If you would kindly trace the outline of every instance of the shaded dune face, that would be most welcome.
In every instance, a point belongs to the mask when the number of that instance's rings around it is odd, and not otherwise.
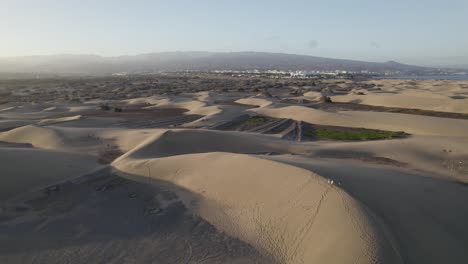
[[[147,141],[117,160],[112,164],[118,174],[131,179],[147,181],[157,180],[169,183],[184,191],[183,200],[196,213],[223,231],[250,243],[266,255],[281,263],[308,263],[315,262],[342,263],[348,260],[352,260],[358,263],[399,263],[401,259],[392,239],[385,227],[374,215],[359,203],[340,189],[318,176],[308,171],[287,165],[250,156],[221,152],[216,143],[217,137],[223,137],[225,133],[218,133],[198,131],[177,131],[163,134],[157,138]],[[190,142],[198,142],[193,139],[212,139],[213,144],[205,144],[205,149],[195,143],[185,149],[181,145],[176,152],[164,146],[177,142],[182,143],[190,138]],[[221,150],[235,152],[237,146],[248,143],[237,137],[227,134],[224,140],[230,142]],[[257,143],[256,147],[268,149],[268,145]],[[191,150],[200,154],[188,154]]]
[[[88,175],[54,185],[44,190],[31,193],[20,202],[3,204],[0,213],[0,263],[98,263],[102,261],[106,263],[185,263],[189,262],[265,264],[272,263],[270,259],[263,257],[251,246],[237,239],[229,237],[202,219],[190,213],[177,195],[163,186],[144,184],[118,177],[112,174],[109,169],[104,169]]]
[[[0,170],[2,171],[0,189],[0,202],[13,197],[19,194],[35,190],[38,188],[47,186],[64,180],[70,178],[78,177],[91,171],[99,167],[95,157],[89,155],[73,153],[66,153],[50,150],[35,149],[30,146],[21,145],[20,147],[16,146],[4,148],[0,148],[0,161],[1,159]]]

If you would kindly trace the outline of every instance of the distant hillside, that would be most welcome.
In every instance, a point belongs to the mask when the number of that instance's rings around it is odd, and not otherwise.
[[[92,55],[62,55],[22,57],[0,58],[0,73],[32,73],[53,74],[104,75],[119,72],[137,73],[142,72],[154,72],[184,70],[239,70],[256,69],[263,70],[267,69],[290,70],[337,70],[358,71],[365,70],[382,73],[386,71],[399,71],[406,74],[413,73],[422,73],[431,71],[434,69],[422,67],[407,65],[391,61],[382,63],[335,59],[302,55],[283,54],[279,53],[249,52],[215,53],[207,52],[167,52],[161,53],[142,54],[133,56],[103,57]]]

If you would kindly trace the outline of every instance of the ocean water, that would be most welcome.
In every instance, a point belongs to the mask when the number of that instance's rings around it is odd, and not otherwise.
[[[468,75],[394,75],[390,76],[380,76],[375,79],[407,79],[426,80],[452,80],[461,81],[468,80]]]

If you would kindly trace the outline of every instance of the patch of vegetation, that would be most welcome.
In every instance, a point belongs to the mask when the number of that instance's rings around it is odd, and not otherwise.
[[[376,140],[385,139],[400,138],[406,135],[405,133],[400,131],[396,132],[392,131],[367,130],[359,131],[345,131],[326,129],[317,129],[313,131],[307,131],[304,135],[318,139],[327,140]]]
[[[259,116],[253,116],[255,117],[251,117],[245,121],[246,123],[255,124],[263,123],[267,121],[267,118]]]

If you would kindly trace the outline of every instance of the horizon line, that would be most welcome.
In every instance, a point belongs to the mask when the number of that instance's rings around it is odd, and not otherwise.
[[[71,56],[86,56],[104,58],[112,58],[133,57],[137,56],[157,54],[172,53],[205,53],[218,54],[241,53],[256,53],[273,54],[277,54],[299,56],[303,56],[328,59],[342,60],[363,62],[378,63],[384,63],[393,62],[410,65],[419,66],[415,64],[402,63],[397,60],[393,59],[378,61],[373,60],[357,59],[353,59],[338,57],[334,57],[295,53],[280,52],[260,51],[251,50],[231,51],[219,51],[185,50],[176,50],[174,51],[162,51],[146,52],[129,54],[113,55],[103,55],[96,53],[53,53],[38,55],[27,55],[5,56],[0,56],[0,59],[7,59],[30,58],[38,57]]]

